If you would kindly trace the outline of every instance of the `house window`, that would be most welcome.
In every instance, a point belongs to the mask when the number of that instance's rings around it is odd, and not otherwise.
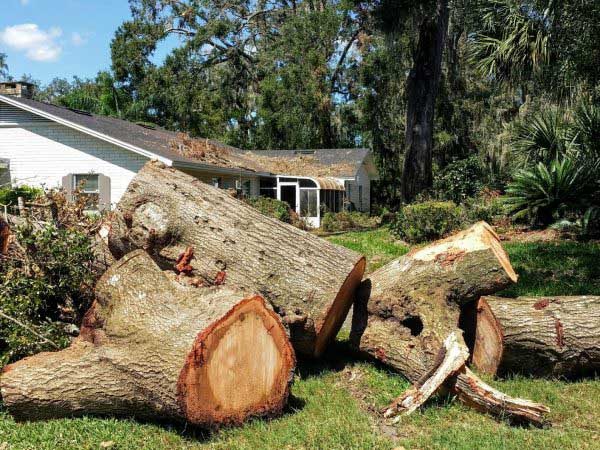
[[[275,198],[277,197],[277,182],[275,178],[260,178],[260,196],[264,197]]]
[[[221,184],[221,179],[218,177],[214,177],[213,179],[212,177],[211,183],[213,187],[219,188]]]
[[[242,183],[242,192],[243,196],[248,197],[250,197],[251,193],[251,181],[249,180],[247,180]]]
[[[76,191],[86,199],[86,209],[96,211],[99,209],[99,199],[100,195],[99,176],[98,174],[75,174],[73,177],[73,190]]]

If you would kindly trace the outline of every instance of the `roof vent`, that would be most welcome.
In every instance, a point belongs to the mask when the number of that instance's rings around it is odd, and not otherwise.
[[[72,108],[66,108],[69,110],[75,113],[88,116],[92,116],[92,114],[88,111]]]
[[[35,88],[35,85],[31,83],[23,81],[14,82],[13,80],[8,82],[0,82],[0,95],[7,95],[16,97],[21,98],[26,98],[31,99],[33,96]]]
[[[137,125],[147,129],[154,130],[156,130],[156,125],[151,123],[145,122],[136,122]]]
[[[302,149],[300,150],[295,150],[294,153],[297,154],[307,155],[311,155],[315,154],[315,150],[309,149]]]

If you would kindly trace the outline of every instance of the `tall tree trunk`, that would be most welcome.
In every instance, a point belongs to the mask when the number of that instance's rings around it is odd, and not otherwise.
[[[432,158],[434,107],[440,81],[442,57],[447,34],[449,15],[448,0],[437,0],[436,16],[425,18],[421,23],[419,31],[419,40],[414,58],[414,65],[408,77],[406,88],[407,93],[406,150],[402,179],[402,195],[405,202],[411,202],[416,195],[432,186]]]

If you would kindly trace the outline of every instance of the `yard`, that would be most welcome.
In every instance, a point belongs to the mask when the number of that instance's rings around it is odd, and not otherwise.
[[[284,417],[270,421],[256,420],[241,428],[224,430],[212,435],[206,435],[181,427],[164,424],[144,424],[133,421],[89,418],[17,424],[0,408],[0,449],[94,449],[103,448],[126,449],[219,448],[228,449],[391,448],[512,449],[585,449],[600,448],[600,380],[569,382],[520,378],[491,382],[508,394],[525,397],[547,404],[551,409],[552,428],[543,430],[512,427],[472,411],[446,398],[439,398],[429,403],[423,411],[402,419],[398,425],[392,426],[383,422],[376,412],[408,385],[401,378],[380,368],[353,358],[348,349],[343,332],[322,363],[301,362],[292,391],[293,397]],[[511,242],[506,244],[513,265],[520,276],[519,284],[506,291],[505,295],[543,295],[600,294],[600,245],[567,241],[545,242]],[[408,251],[407,247],[393,239],[385,228],[373,231],[348,233],[328,238],[333,242],[366,254],[371,270]]]

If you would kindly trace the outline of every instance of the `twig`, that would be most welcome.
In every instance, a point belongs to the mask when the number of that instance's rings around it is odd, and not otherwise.
[[[31,333],[41,339],[45,342],[53,346],[54,348],[58,349],[62,348],[59,345],[47,338],[37,332],[17,319],[4,313],[1,309],[0,312],[0,317],[4,318],[18,325]]]

